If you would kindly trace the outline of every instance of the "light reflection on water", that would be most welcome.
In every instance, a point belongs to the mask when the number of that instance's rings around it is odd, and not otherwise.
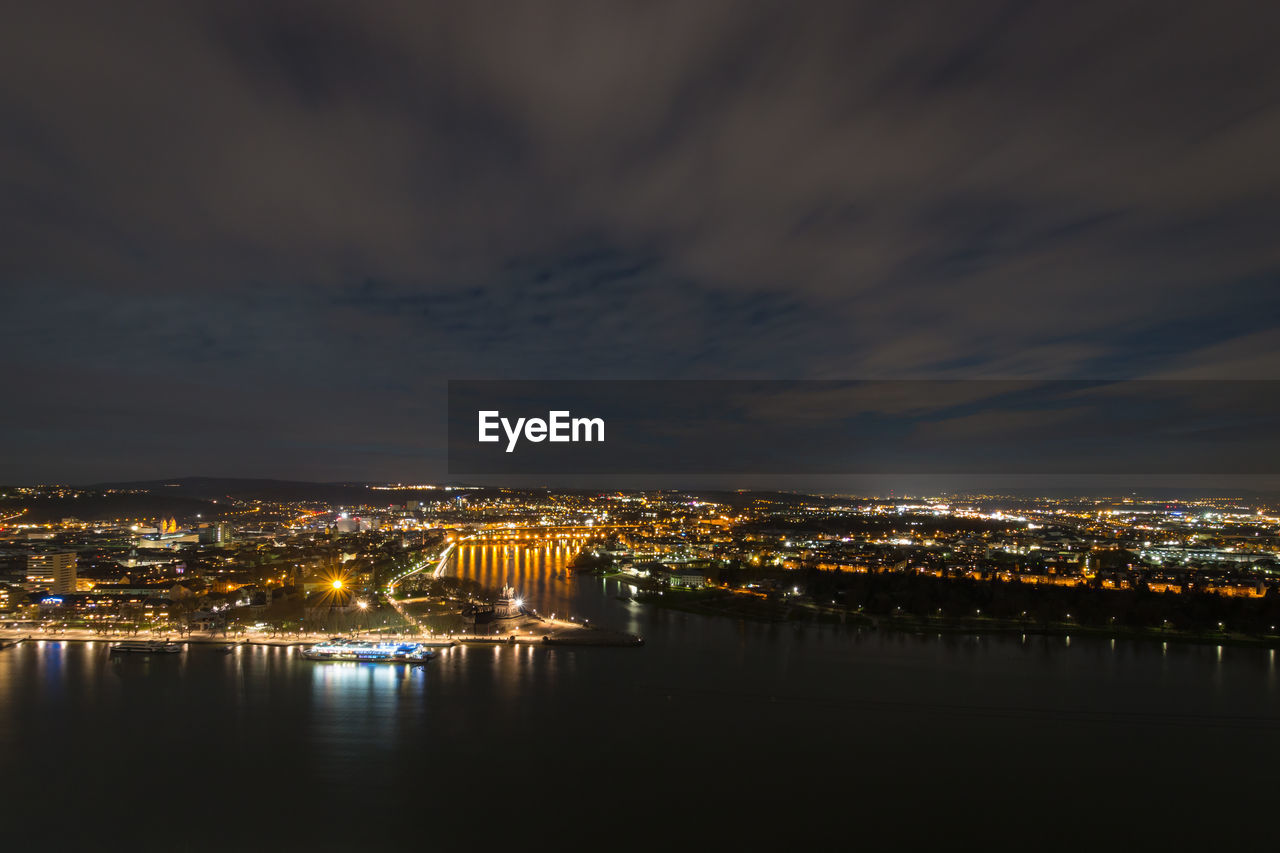
[[[35,812],[69,772],[108,779],[77,805],[90,820],[108,821],[137,807],[130,791],[151,790],[169,778],[137,754],[178,756],[184,781],[216,791],[260,794],[264,805],[237,815],[267,835],[287,825],[289,847],[305,837],[327,850],[341,841],[361,850],[379,836],[381,824],[352,817],[393,813],[439,840],[473,842],[511,786],[531,810],[541,794],[575,816],[554,830],[572,836],[589,814],[616,815],[620,802],[651,802],[655,792],[687,790],[711,799],[786,803],[838,795],[824,815],[860,808],[910,824],[911,786],[963,772],[965,787],[948,789],[953,799],[970,790],[1017,806],[1005,811],[1032,830],[1120,766],[1133,804],[1159,810],[1164,779],[1233,777],[1240,784],[1198,790],[1206,807],[1237,807],[1255,791],[1269,791],[1264,771],[1280,760],[1280,706],[1273,650],[1052,637],[894,634],[833,626],[751,623],[657,609],[618,599],[624,587],[614,579],[557,577],[570,555],[552,550],[478,549],[458,556],[461,572],[491,586],[514,580],[527,598],[647,636],[643,649],[586,649],[479,645],[444,649],[424,666],[306,661],[290,649],[242,647],[227,655],[198,645],[174,656],[108,656],[106,643],[33,642],[0,652],[0,797],[18,813]],[[180,835],[196,824],[217,836],[205,801],[183,797],[148,817]],[[840,785],[803,785],[825,767],[846,773]],[[341,816],[316,809],[318,791],[342,804]],[[966,808],[949,816],[948,830],[965,826]],[[847,793],[864,777],[876,783]]]
[[[546,614],[568,615],[575,605],[576,593],[569,564],[579,549],[560,544],[535,546],[483,544],[461,546],[451,563],[448,574],[477,582],[486,589],[495,590],[506,584],[514,587],[530,608]]]
[[[550,544],[534,546],[482,544],[460,546],[448,569],[448,575],[476,581],[487,590],[495,590],[506,584],[514,586],[530,610],[548,618],[553,614],[559,619],[590,620],[594,625],[644,636],[644,606],[630,600],[636,588],[617,579],[577,574],[568,566],[580,551],[580,545]]]

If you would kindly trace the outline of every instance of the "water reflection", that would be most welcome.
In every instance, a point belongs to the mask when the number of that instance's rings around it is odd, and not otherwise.
[[[449,570],[451,575],[474,581],[490,591],[506,585],[514,586],[530,608],[544,614],[570,615],[578,603],[568,566],[578,551],[558,544],[537,546],[481,544],[461,546]]]
[[[272,789],[273,808],[314,818],[315,791],[337,791],[350,808],[381,809],[400,804],[416,816],[427,802],[473,785],[487,791],[516,769],[536,768],[554,790],[584,791],[583,782],[604,778],[637,796],[684,782],[670,777],[672,756],[697,755],[707,782],[731,791],[793,779],[798,760],[816,746],[901,792],[941,754],[964,765],[982,791],[998,790],[1002,780],[1036,778],[1045,754],[1087,769],[1089,780],[1121,754],[1132,767],[1166,768],[1171,742],[1185,771],[1207,776],[1223,772],[1233,748],[1249,749],[1260,768],[1279,756],[1280,706],[1273,650],[1166,644],[1024,635],[886,633],[842,625],[754,623],[657,609],[618,599],[624,588],[612,579],[557,580],[555,550],[475,552],[475,572],[520,571],[531,589],[545,588],[559,603],[618,625],[634,619],[650,641],[643,649],[580,649],[482,645],[444,649],[424,666],[305,661],[290,649],[243,647],[230,654],[192,645],[182,656],[109,656],[105,644],[33,642],[0,652],[0,745],[6,758],[5,797],[31,803],[72,768],[107,768],[122,786],[95,792],[94,806],[128,812],[128,792],[155,783],[155,766],[136,762],[138,743],[189,762],[200,780],[236,791],[265,774],[299,781]],[[461,820],[483,827],[493,800],[457,797],[448,803]],[[623,751],[593,747],[654,731],[662,749]],[[775,747],[778,732],[799,743],[799,752]],[[841,756],[842,744],[856,744],[856,755]]]

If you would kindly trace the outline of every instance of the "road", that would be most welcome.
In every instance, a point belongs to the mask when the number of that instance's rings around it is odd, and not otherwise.
[[[394,598],[395,586],[406,578],[418,573],[431,563],[432,559],[424,559],[396,577],[387,586],[387,598],[390,604],[407,623],[414,626],[421,633],[425,633],[425,629],[417,619],[410,615],[402,603]],[[441,577],[448,559],[455,545],[451,542],[439,555],[436,559],[436,566],[432,573],[434,579]]]

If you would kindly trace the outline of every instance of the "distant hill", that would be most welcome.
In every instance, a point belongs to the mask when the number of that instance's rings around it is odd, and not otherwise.
[[[204,500],[221,500],[229,497],[243,500],[290,501],[312,501],[335,505],[361,505],[380,506],[403,503],[408,500],[438,501],[453,496],[438,490],[411,490],[381,491],[370,489],[367,483],[320,483],[267,479],[184,477],[175,479],[95,484],[87,488],[144,490],[156,496],[170,496]]]
[[[33,523],[57,522],[64,518],[74,518],[84,521],[108,521],[173,517],[182,525],[198,520],[203,521],[215,520],[234,509],[203,500],[176,495],[136,494],[108,494],[79,497],[16,498],[0,501],[0,508],[7,510],[26,509],[20,520]]]
[[[324,499],[311,496],[336,490],[363,494],[368,491],[364,484],[354,483],[328,484],[269,479],[192,477],[174,479],[105,483],[95,484],[87,488],[144,490],[156,495],[168,495],[205,500],[217,500],[229,497],[245,499],[259,498],[264,499],[291,500]]]

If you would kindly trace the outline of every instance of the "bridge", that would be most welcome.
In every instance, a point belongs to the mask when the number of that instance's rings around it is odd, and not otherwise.
[[[504,526],[488,527],[458,536],[458,541],[465,541],[477,544],[561,541],[587,541],[605,538],[609,534],[638,530],[642,526],[638,524],[607,524],[603,525],[572,525],[550,526],[533,525],[516,527]]]

